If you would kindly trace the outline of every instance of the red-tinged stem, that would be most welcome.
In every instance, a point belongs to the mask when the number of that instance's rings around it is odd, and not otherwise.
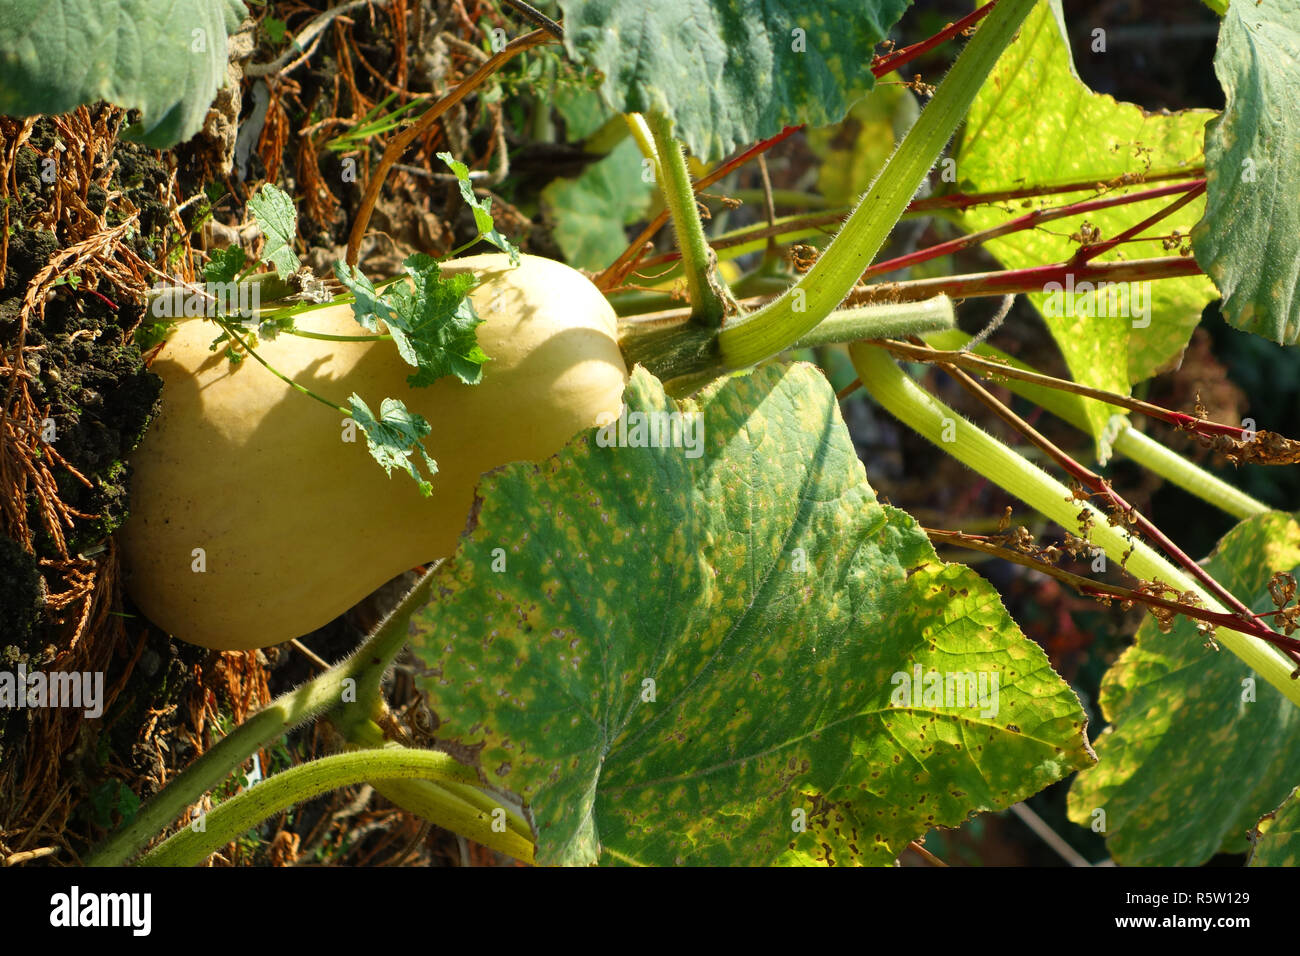
[[[874,78],[883,77],[905,63],[921,55],[964,32],[985,17],[996,6],[994,0],[947,27],[932,37],[893,53],[875,58],[871,67]],[[670,216],[666,210],[649,223],[619,257],[592,280],[601,291],[607,292],[620,286],[637,266],[647,250],[647,245],[669,220]],[[751,161],[794,133],[805,128],[801,125],[786,128],[780,133],[749,148],[695,184],[696,192],[708,187],[739,167]],[[667,258],[659,257],[660,262],[678,258],[674,255]]]
[[[942,30],[929,38],[894,52],[874,58],[871,69],[873,74],[878,78],[883,76],[904,64],[928,52],[969,29],[991,11],[997,0],[993,0],[954,23],[950,23]]]
[[[944,543],[983,552],[1038,571],[1074,587],[1086,596],[1116,600],[1130,601],[1160,608],[1253,636],[1262,636],[1257,628],[1237,616],[1166,599],[1156,595],[1130,588],[1098,582],[1056,567],[1049,563],[998,544],[987,536],[931,529],[925,529],[925,533],[936,543]],[[1267,640],[1289,653],[1300,651],[1300,640],[1270,631]]]
[[[1103,254],[1118,245],[1133,239],[1156,223],[1167,217],[1204,193],[1206,188],[1206,181],[1202,179],[1196,181],[1186,193],[1178,199],[1110,239],[1099,243],[1081,247],[1071,259],[1071,264],[1083,264]]]
[[[1074,394],[1139,413],[1190,432],[1206,435],[1225,435],[1237,440],[1245,440],[1245,429],[1239,426],[1224,425],[1164,408],[1137,398],[1090,387],[1076,382],[1018,368],[966,351],[947,351],[890,340],[877,343],[893,353],[910,361],[958,366],[975,372],[985,378],[1014,379]]]
[[[647,249],[647,245],[664,225],[670,221],[671,214],[667,209],[650,222],[615,261],[593,279],[594,284],[605,293],[618,287],[635,268]],[[735,169],[749,162],[803,128],[802,125],[785,127],[782,132],[751,147],[694,183],[693,189],[697,193],[720,180]]]
[[[1068,274],[1072,275],[1076,284],[1085,281],[1124,282],[1161,279],[1201,274],[1202,270],[1192,257],[1176,256],[1118,262],[1096,263],[1074,266],[1067,263],[1021,269],[875,284],[859,288],[845,300],[845,305],[857,305],[880,301],[920,301],[943,293],[954,299],[1022,293],[1042,293],[1047,283],[1064,283]]]
[[[908,212],[921,212],[942,209],[954,209],[961,210],[971,206],[1039,196],[1082,191],[1105,191],[1140,184],[1204,176],[1205,168],[1198,166],[1176,171],[1150,174],[1126,174],[1108,182],[1094,180],[1079,181],[1063,184],[1034,186],[1016,189],[981,193],[953,193],[914,200],[908,206]]]
[[[874,264],[865,271],[862,278],[867,279],[972,247],[1002,236],[1032,228],[1049,221],[1093,212],[1122,205],[1150,200],[1199,188],[1203,192],[1204,179],[1188,183],[1182,183],[1109,198],[1082,201],[1062,206],[1038,209],[991,228],[970,234],[901,256]]]
[[[85,289],[83,291],[98,298],[106,305],[114,311],[118,311],[118,306],[104,295],[92,289]]]
[[[1149,520],[1113,489],[1110,484],[1067,454],[1012,411],[961,369],[950,365],[941,365],[959,384],[1006,422],[1046,453],[1077,481],[1089,490],[1106,498],[1123,517],[1123,522],[1135,528],[1160,547],[1227,607],[1246,619],[1254,629],[1245,632],[1276,644],[1276,634],[1256,618],[1249,608],[1215,580],[1204,568],[1184,552]],[[1288,653],[1294,656],[1295,651],[1288,649]]]

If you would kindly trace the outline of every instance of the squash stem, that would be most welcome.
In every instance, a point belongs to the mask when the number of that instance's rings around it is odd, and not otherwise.
[[[716,273],[716,256],[707,243],[682,147],[672,136],[673,122],[662,113],[653,113],[648,119],[656,150],[662,191],[672,216],[691,300],[693,320],[703,326],[716,329],[721,326],[727,311],[727,293]]]
[[[762,308],[722,328],[718,345],[730,369],[750,367],[779,353],[811,331],[844,300],[871,263],[949,139],[965,117],[975,97],[1003,51],[1037,0],[1000,0],[977,31],[865,196],[813,267],[783,295]]]
[[[334,711],[341,726],[351,726],[351,719],[368,719],[371,705],[357,689],[378,685],[383,673],[407,640],[410,613],[427,603],[432,587],[432,570],[426,574],[354,654],[306,684],[277,698],[218,742],[139,809],[135,817],[97,847],[86,861],[91,866],[114,866],[128,863],[154,838],[179,819],[205,793],[220,785],[232,772],[260,748],[314,717]]]
[[[619,320],[619,344],[629,368],[639,363],[665,382],[676,379],[717,377],[729,370],[719,350],[717,332],[701,327],[681,313],[660,318],[644,316]],[[820,324],[789,346],[795,348],[930,333],[955,329],[955,319],[951,301],[943,295],[922,302],[865,306],[833,311]]]
[[[282,771],[224,802],[208,814],[202,831],[187,826],[140,859],[140,866],[195,866],[209,855],[274,814],[330,790],[374,780],[433,780],[466,785],[477,783],[476,773],[445,753],[400,747],[373,749],[362,749],[325,757]],[[438,802],[442,818],[454,831],[517,858],[531,859],[532,840],[507,827],[503,833],[494,829],[492,816],[445,793]]]

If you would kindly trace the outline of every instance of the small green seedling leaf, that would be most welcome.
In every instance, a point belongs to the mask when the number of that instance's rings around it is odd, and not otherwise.
[[[512,265],[519,263],[519,249],[496,229],[490,211],[491,199],[480,199],[475,195],[467,166],[453,157],[450,153],[443,152],[437,154],[448,166],[457,177],[461,194],[472,211],[479,236],[510,256]]]
[[[263,185],[256,195],[249,200],[248,208],[266,237],[261,259],[273,266],[280,277],[285,278],[299,268],[301,262],[291,247],[297,232],[297,216],[293,203],[288,195],[270,183]]]
[[[470,273],[459,273],[446,277],[440,276],[438,261],[426,255],[417,253],[405,260],[404,265],[412,281],[410,289],[399,283],[393,290],[392,296],[397,312],[387,325],[404,360],[419,370],[406,379],[412,387],[426,387],[443,376],[453,374],[465,384],[478,384],[482,377],[482,365],[489,358],[477,343],[475,329],[481,322],[468,295],[478,280]]]
[[[355,300],[352,304],[355,320],[364,328],[372,332],[379,332],[379,322],[387,323],[392,320],[396,312],[395,308],[390,302],[361,271],[342,262],[336,262],[334,269],[336,277],[353,295]]]
[[[397,283],[381,294],[365,276],[338,263],[335,270],[339,279],[356,297],[353,308],[357,321],[369,331],[379,331],[379,321],[384,323],[404,361],[418,369],[406,380],[413,387],[425,387],[447,375],[453,375],[466,384],[478,384],[482,376],[482,364],[489,359],[477,343],[475,330],[482,321],[475,312],[469,293],[477,281],[470,272],[441,276],[438,261],[424,254],[416,254],[403,261],[411,283]]]
[[[231,246],[225,249],[218,249],[211,253],[211,260],[202,268],[204,279],[208,282],[231,282],[242,272],[247,262],[247,258],[242,248],[235,246]]]
[[[437,465],[424,448],[421,440],[431,432],[431,425],[421,416],[409,411],[400,399],[384,398],[380,408],[380,414],[377,419],[363,400],[354,393],[349,398],[351,416],[365,433],[369,452],[390,476],[394,467],[404,470],[416,481],[422,494],[427,497],[432,493],[432,485],[419,474],[411,456],[417,450],[431,478],[438,472]]]

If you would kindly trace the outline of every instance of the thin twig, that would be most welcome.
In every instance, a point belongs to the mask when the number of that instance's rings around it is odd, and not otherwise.
[[[355,268],[358,260],[359,249],[375,205],[389,169],[400,159],[410,145],[427,131],[441,115],[462,100],[507,62],[520,53],[549,41],[551,37],[546,30],[538,30],[516,39],[479,67],[453,90],[441,98],[413,124],[394,137],[385,150],[376,168],[371,175],[349,237],[346,259],[348,265]]]
[[[314,18],[296,35],[293,41],[283,53],[273,61],[263,64],[256,63],[245,65],[244,75],[250,77],[260,77],[283,71],[288,72],[285,68],[291,59],[301,53],[293,64],[293,69],[307,58],[314,48],[308,50],[308,46],[337,17],[353,10],[372,5],[379,6],[386,4],[390,0],[353,0],[325,11]]]
[[[1169,410],[1134,397],[1090,387],[1076,382],[1022,369],[961,350],[957,351],[946,351],[894,340],[887,340],[877,343],[895,354],[912,361],[955,365],[975,372],[986,378],[1008,378],[1077,395],[1136,412],[1181,429],[1207,435],[1223,435],[1243,441],[1245,430],[1239,426],[1224,425],[1186,414]]]
[[[1121,517],[1118,522],[1132,527],[1159,546],[1215,597],[1236,613],[1252,629],[1244,632],[1283,647],[1289,658],[1299,663],[1300,641],[1286,640],[1290,646],[1284,646],[1279,635],[1261,621],[1238,599],[1172,541],[1145,516],[1114,490],[1109,483],[1064,452],[962,370],[954,365],[939,365],[961,386],[1055,461],[1073,477],[1092,492],[1106,498],[1113,508]]]

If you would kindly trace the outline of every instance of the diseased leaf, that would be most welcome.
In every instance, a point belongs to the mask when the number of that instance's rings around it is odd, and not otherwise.
[[[597,0],[559,0],[564,16],[566,50],[576,59],[604,74],[601,95],[616,112],[662,112],[676,119],[677,133],[701,161],[714,161],[739,146],[779,133],[785,125],[804,123],[817,127],[839,121],[853,102],[875,86],[869,66],[875,49],[906,10],[908,0],[824,0],[813,5],[802,0]]]
[[[577,269],[599,270],[613,262],[629,243],[623,227],[642,218],[653,191],[653,185],[642,178],[642,156],[634,141],[628,139],[619,144],[609,155],[589,166],[574,180],[559,179],[547,186],[541,193],[555,220],[555,235],[567,262]]]
[[[1261,819],[1252,837],[1253,847],[1248,866],[1279,866],[1294,867],[1300,864],[1300,788],[1293,790],[1276,810]]]
[[[491,206],[491,198],[480,199],[475,195],[468,168],[464,163],[457,160],[449,153],[443,152],[437,154],[457,177],[460,192],[464,200],[471,209],[479,236],[509,255],[512,264],[517,264],[519,260],[519,249],[496,229],[490,210]]]
[[[280,278],[287,277],[299,268],[301,262],[291,247],[297,235],[297,214],[292,200],[287,194],[270,183],[265,183],[248,202],[248,209],[258,224],[265,238],[261,259],[274,267]]]
[[[438,472],[436,463],[427,453],[420,440],[432,431],[429,423],[421,416],[409,411],[401,400],[390,398],[383,399],[377,420],[365,402],[355,392],[348,398],[352,418],[365,433],[368,451],[390,476],[394,467],[402,469],[416,481],[422,494],[427,497],[432,493],[432,485],[420,475],[410,456],[417,450],[430,477]]]
[[[1104,812],[1105,834],[1112,857],[1122,865],[1199,865],[1217,852],[1241,852],[1247,848],[1246,835],[1263,814],[1276,807],[1300,778],[1300,722],[1293,704],[1234,655],[1207,648],[1192,623],[1180,618],[1169,634],[1161,634],[1150,619],[1137,631],[1136,642],[1104,676],[1099,703],[1111,725],[1095,742],[1100,764],[1076,778],[1069,796],[1069,818],[1082,825],[1092,825],[1098,811]],[[1300,564],[1300,526],[1290,514],[1271,512],[1243,521],[1226,534],[1204,565],[1208,573],[1257,612],[1274,610],[1266,587],[1274,571],[1294,572]]]
[[[63,113],[101,99],[142,113],[142,123],[125,131],[122,136],[161,150],[188,139],[202,128],[208,109],[226,78],[229,34],[234,33],[248,12],[240,0],[69,0],[9,0],[0,7],[0,114],[22,116]]]
[[[892,862],[911,839],[938,825],[955,826],[976,811],[1006,807],[1091,761],[1079,700],[1053,672],[1042,650],[1018,631],[990,585],[965,566],[941,563],[915,520],[876,501],[826,380],[809,365],[764,368],[678,405],[639,367],[625,392],[626,416],[540,464],[518,463],[486,475],[461,549],[438,573],[435,601],[412,617],[412,648],[423,663],[416,679],[438,714],[443,745],[477,763],[485,782],[519,793],[534,815],[540,863],[732,864]],[[924,695],[924,680],[969,673],[959,700]],[[677,412],[679,429],[646,448],[649,420],[669,426]],[[916,701],[901,686],[921,674]]]
[[[1168,183],[1122,185],[1120,178],[1138,169],[1154,174],[1186,171],[1189,181],[1201,162],[1202,130],[1212,111],[1190,110],[1172,114],[1148,114],[1138,107],[1089,90],[1076,75],[1057,0],[1038,5],[1028,16],[1016,40],[1006,50],[972,106],[956,156],[956,188],[965,193],[1018,189],[1030,186],[1093,182],[1111,184],[1104,192],[1090,190],[971,208],[956,219],[968,233],[990,228],[1039,208],[1056,207],[1102,195],[1109,198]],[[1215,291],[1206,276],[1121,284],[1113,310],[1108,295],[1080,296],[1034,294],[1028,297],[1042,313],[1076,381],[1122,394],[1177,359]],[[1058,220],[987,242],[984,246],[1008,268],[1015,269],[1068,261],[1081,246],[1069,237],[1087,221],[1108,239],[1145,219],[1179,197],[1166,196]],[[1160,239],[1177,228],[1186,237],[1201,215],[1203,196],[1182,207],[1146,232],[1158,238],[1126,243],[1092,260],[1102,262],[1169,256]],[[1103,434],[1111,410],[1090,404],[1089,419],[1095,439]]]
[[[1288,346],[1300,341],[1300,141],[1300,105],[1295,96],[1300,87],[1300,0],[1248,0],[1232,4],[1223,20],[1214,65],[1226,99],[1225,112],[1207,126],[1205,141],[1209,207],[1192,234],[1195,256],[1223,295],[1222,314],[1230,324]]]

